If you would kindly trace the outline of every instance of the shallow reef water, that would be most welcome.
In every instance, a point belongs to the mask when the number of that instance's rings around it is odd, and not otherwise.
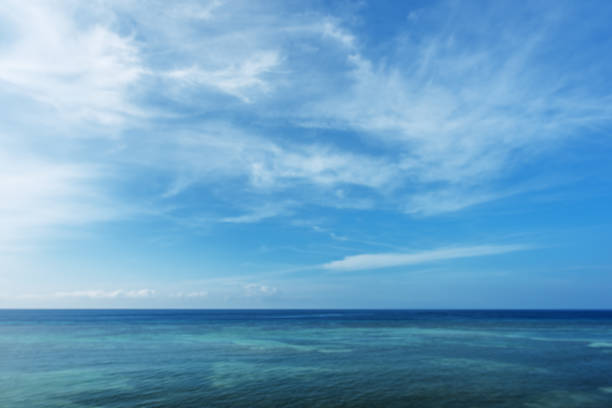
[[[0,408],[60,407],[64,408],[89,407],[389,407],[515,407],[539,408],[559,407],[612,408],[612,311],[503,311],[319,310],[0,310]]]

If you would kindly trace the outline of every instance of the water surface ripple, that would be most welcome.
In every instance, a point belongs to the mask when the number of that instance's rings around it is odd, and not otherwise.
[[[538,408],[557,407],[612,408],[612,311],[512,311],[230,310],[0,310],[0,408],[177,407],[516,407]]]

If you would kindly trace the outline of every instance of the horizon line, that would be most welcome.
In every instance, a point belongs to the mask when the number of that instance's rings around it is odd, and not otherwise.
[[[333,310],[334,311],[612,311],[612,307],[608,308],[24,308],[20,308],[0,308],[0,311],[23,311],[27,310],[32,311],[167,311],[171,310],[182,311],[310,311],[314,310],[327,311]]]

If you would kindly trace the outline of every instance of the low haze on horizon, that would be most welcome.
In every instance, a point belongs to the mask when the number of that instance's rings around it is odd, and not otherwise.
[[[497,2],[415,1],[92,1],[5,1],[0,12],[0,275],[0,308],[612,308],[612,9],[612,3],[568,1]]]

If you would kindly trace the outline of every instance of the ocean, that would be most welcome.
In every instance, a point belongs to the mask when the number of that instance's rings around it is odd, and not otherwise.
[[[473,407],[543,408],[553,407],[612,408],[612,311],[449,311],[371,310],[0,310],[0,408],[153,407]]]

